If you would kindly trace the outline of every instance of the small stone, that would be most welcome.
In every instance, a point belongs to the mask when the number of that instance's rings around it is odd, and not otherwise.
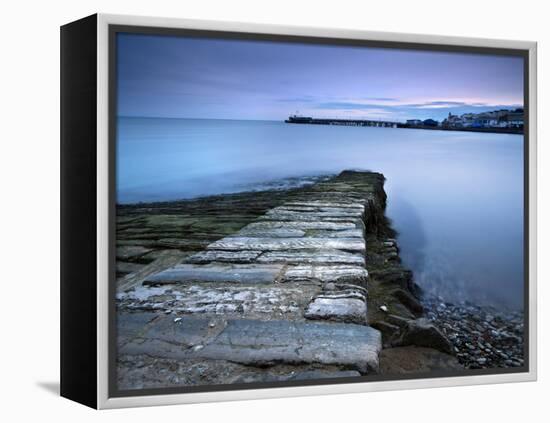
[[[385,312],[386,314],[388,311],[388,309],[386,305],[383,305],[379,307],[381,311]]]
[[[178,318],[174,318],[173,322],[176,323],[177,323],[183,319],[180,317],[176,317]]]

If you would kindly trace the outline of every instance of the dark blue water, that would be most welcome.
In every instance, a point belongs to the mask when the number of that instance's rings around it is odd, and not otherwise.
[[[279,184],[292,184],[315,175],[337,173],[345,169],[366,169],[381,172],[387,177],[388,213],[398,231],[402,259],[414,272],[416,281],[426,290],[452,301],[465,300],[505,307],[522,308],[523,297],[523,137],[519,135],[336,126],[292,125],[281,122],[130,118],[120,118],[118,126],[117,161],[117,195],[120,203],[177,199],[248,190]]]

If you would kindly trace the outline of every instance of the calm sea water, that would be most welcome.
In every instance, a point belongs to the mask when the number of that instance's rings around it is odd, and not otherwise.
[[[255,189],[277,182],[296,182],[292,178],[307,178],[315,175],[337,173],[345,169],[363,169],[381,172],[387,177],[388,214],[399,233],[402,260],[414,271],[416,281],[426,290],[452,301],[462,300],[513,308],[522,308],[523,297],[523,137],[519,135],[332,126],[292,125],[281,122],[131,118],[120,118],[118,124],[117,165],[117,190],[120,203],[177,199]]]

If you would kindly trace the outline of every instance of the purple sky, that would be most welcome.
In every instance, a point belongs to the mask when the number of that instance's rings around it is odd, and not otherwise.
[[[129,116],[281,120],[298,111],[303,115],[318,117],[365,118],[401,121],[414,118],[442,120],[448,113],[478,112],[497,109],[523,107],[523,61],[520,57],[318,45],[274,42],[118,34],[118,116]]]

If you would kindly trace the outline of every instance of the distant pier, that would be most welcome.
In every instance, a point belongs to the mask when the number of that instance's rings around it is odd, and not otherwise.
[[[328,125],[347,126],[373,127],[394,128],[424,129],[429,130],[457,131],[470,132],[500,133],[509,134],[523,134],[523,126],[519,127],[453,127],[437,125],[413,124],[389,121],[358,119],[329,119],[317,118],[293,115],[286,119],[284,123],[299,124]]]
[[[374,120],[352,119],[327,119],[297,116],[295,115],[289,117],[284,123],[303,124],[332,125],[347,126],[357,126],[376,127],[397,128],[399,124],[398,122],[384,121]]]

